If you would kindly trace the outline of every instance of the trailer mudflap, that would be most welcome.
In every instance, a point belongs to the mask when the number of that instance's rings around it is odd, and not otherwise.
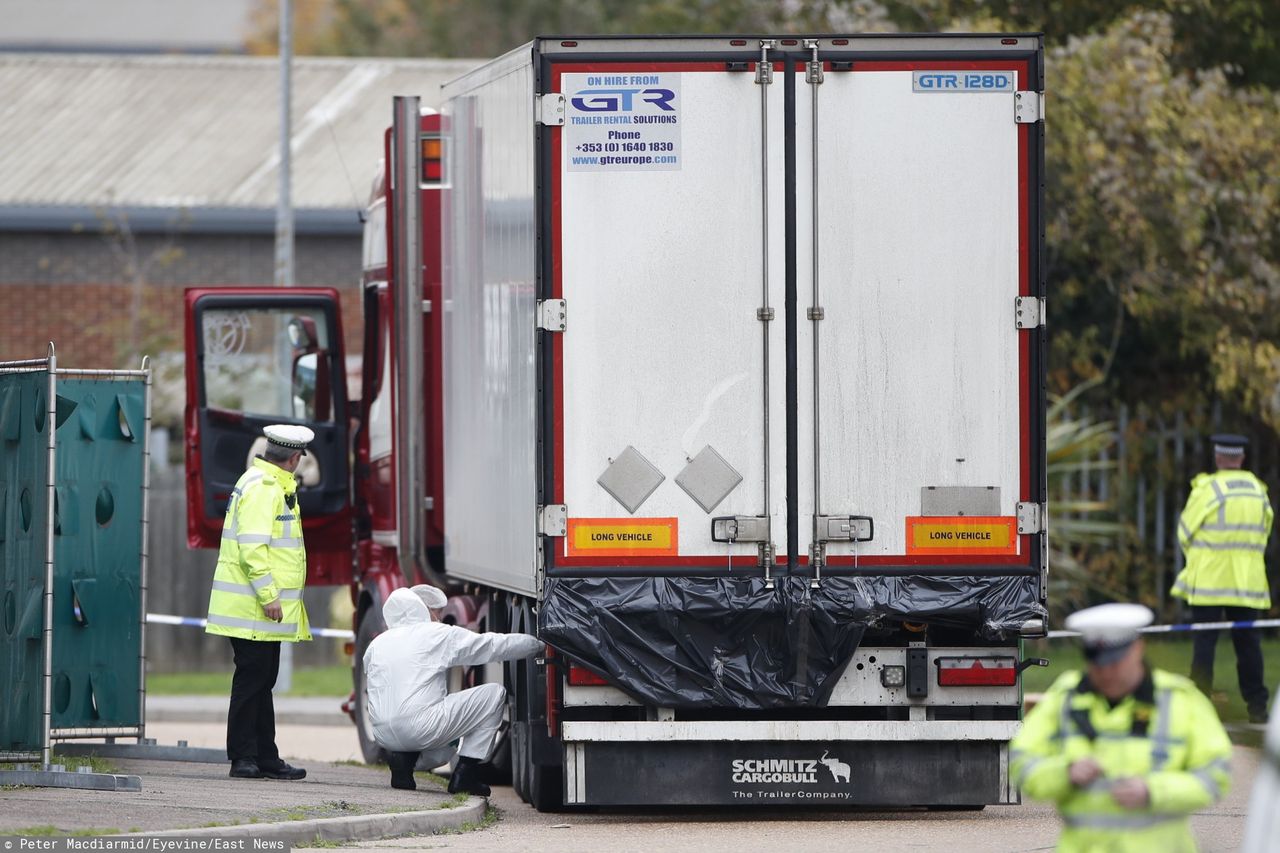
[[[611,806],[632,805],[750,805],[969,806],[1019,802],[1017,793],[1008,780],[1007,744],[996,741],[744,741],[722,740],[631,743],[623,742],[566,742],[566,804]]]
[[[780,577],[772,590],[758,577],[548,577],[539,618],[539,636],[574,661],[603,676],[644,703],[660,707],[753,709],[824,706],[868,627],[905,620],[969,628],[984,638],[1016,636],[1025,621],[1047,618],[1039,597],[1039,577],[1033,574],[989,576],[868,575],[827,577],[816,590],[805,576]]]

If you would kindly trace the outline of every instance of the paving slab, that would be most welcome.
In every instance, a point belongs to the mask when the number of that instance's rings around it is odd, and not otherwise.
[[[455,828],[482,820],[486,803],[481,799],[449,795],[439,784],[420,774],[417,792],[391,789],[386,768],[315,762],[305,764],[309,776],[301,781],[231,779],[226,765],[109,758],[99,771],[140,776],[142,791],[131,792],[21,787],[0,789],[0,835],[29,834],[51,826],[57,835],[78,834],[154,833],[179,830],[178,835],[235,833],[297,842],[318,837],[331,840],[374,838]]]

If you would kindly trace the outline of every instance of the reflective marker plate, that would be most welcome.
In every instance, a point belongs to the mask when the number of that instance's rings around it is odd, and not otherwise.
[[[595,518],[569,519],[567,530],[567,552],[569,556],[676,556],[678,552],[678,518],[622,519]]]
[[[951,555],[1016,555],[1018,543],[1016,517],[946,516],[918,516],[906,518],[906,550],[908,554]]]

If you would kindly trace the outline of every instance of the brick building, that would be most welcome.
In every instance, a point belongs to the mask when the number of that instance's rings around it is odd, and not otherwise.
[[[62,364],[79,367],[133,367],[140,353],[151,354],[170,377],[181,374],[182,288],[195,285],[272,284],[274,277],[274,215],[278,178],[278,61],[246,57],[0,53],[0,90],[7,93],[0,117],[0,359],[42,357],[53,339]],[[396,94],[419,94],[424,106],[435,106],[441,85],[474,65],[467,61],[298,58],[293,65],[293,202],[295,209],[295,276],[297,283],[343,288],[349,351],[359,351],[360,210],[366,202]],[[157,419],[181,417],[170,392],[158,387]]]

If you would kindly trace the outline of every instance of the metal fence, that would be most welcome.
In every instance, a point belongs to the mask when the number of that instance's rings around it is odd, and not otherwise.
[[[1050,501],[1090,499],[1111,503],[1110,516],[1125,527],[1116,543],[1145,559],[1154,567],[1153,576],[1141,579],[1142,587],[1132,592],[1149,597],[1166,611],[1173,608],[1168,592],[1185,561],[1177,540],[1178,520],[1190,490],[1190,482],[1198,473],[1214,470],[1213,453],[1207,436],[1216,432],[1237,432],[1251,439],[1245,467],[1268,484],[1274,507],[1280,488],[1280,450],[1272,434],[1260,425],[1234,425],[1223,417],[1221,406],[1167,416],[1144,407],[1120,406],[1110,413],[1082,407],[1071,415],[1114,424],[1112,445],[1097,455],[1095,465],[1061,478],[1051,488]],[[1272,535],[1265,554],[1272,587],[1276,589],[1280,565],[1280,536]]]

